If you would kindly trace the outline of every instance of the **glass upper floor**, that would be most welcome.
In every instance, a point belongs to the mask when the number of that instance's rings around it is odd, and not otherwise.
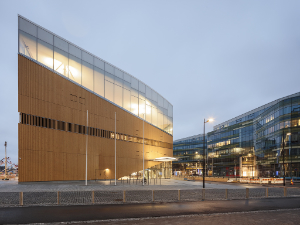
[[[283,102],[290,101],[287,99],[291,99],[295,97],[300,96],[300,93],[294,93],[296,94],[289,95],[285,97],[275,100],[269,103],[257,108],[243,114],[227,121],[222,123],[215,126],[214,125],[214,130],[216,130],[228,127],[229,126],[230,126],[251,120],[253,120],[260,116],[262,114],[274,107],[274,105],[278,104],[279,102]]]
[[[207,149],[209,153],[220,152],[226,153],[229,152],[234,152],[238,154],[249,154],[250,150],[255,150],[257,155],[259,151],[264,152],[273,149],[281,149],[283,134],[285,135],[285,145],[288,146],[292,144],[299,145],[300,141],[300,129],[300,92],[277,100],[265,105],[267,107],[261,108],[260,106],[256,112],[250,111],[252,113],[245,114],[241,117],[236,117],[234,122],[234,124],[223,127],[216,126],[218,128],[206,134],[207,144]],[[177,151],[178,155],[185,154],[192,154],[191,150],[199,152],[199,148],[203,148],[203,134],[184,138],[174,141],[173,146],[174,153]],[[249,119],[244,117],[257,112],[253,117]],[[236,118],[241,119],[240,123]]]
[[[71,43],[21,16],[19,16],[18,31],[18,52],[23,55],[43,65],[49,69],[92,92],[97,95],[113,103],[139,117],[170,134],[173,135],[173,107],[168,101],[155,91],[141,81],[129,74],[105,61]]]

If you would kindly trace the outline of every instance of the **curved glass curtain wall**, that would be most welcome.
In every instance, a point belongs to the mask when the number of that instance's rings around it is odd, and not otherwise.
[[[31,58],[41,63],[50,69],[66,77],[114,103],[141,118],[145,118],[146,121],[172,135],[173,135],[173,107],[169,102],[156,92],[139,80],[104,61],[94,56],[57,36],[34,24],[24,18],[19,16],[19,53]]]

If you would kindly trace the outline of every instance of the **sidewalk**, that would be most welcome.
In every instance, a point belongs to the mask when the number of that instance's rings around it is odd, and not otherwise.
[[[85,221],[119,219],[140,218],[157,217],[201,215],[208,214],[225,213],[244,212],[273,210],[284,209],[293,209],[300,208],[300,198],[282,198],[278,199],[274,198],[268,199],[256,199],[242,200],[220,201],[201,201],[193,202],[149,204],[105,205],[69,206],[28,207],[0,208],[0,224],[38,223],[68,222],[69,221]],[[265,224],[274,224],[272,220],[270,221],[265,221]],[[288,221],[289,217],[284,218]],[[130,221],[126,224],[132,224]],[[245,217],[244,223],[247,222]],[[160,224],[159,222],[155,222],[153,223]],[[222,221],[221,217],[218,221]]]
[[[117,186],[114,185],[114,180],[110,181],[88,181],[88,185],[86,187],[84,181],[64,181],[42,182],[31,182],[19,183],[16,181],[0,181],[0,192],[30,192],[73,191],[95,191],[128,190],[176,190],[199,189],[203,188],[202,181],[186,181],[170,179],[158,179],[156,183],[152,180],[150,184],[145,184],[145,186],[142,186],[141,180],[131,180],[130,183],[126,180],[121,183],[121,181],[117,181]],[[263,185],[241,184],[234,183],[212,182],[206,182],[205,186],[207,190],[208,189],[234,189],[257,188],[263,188]]]

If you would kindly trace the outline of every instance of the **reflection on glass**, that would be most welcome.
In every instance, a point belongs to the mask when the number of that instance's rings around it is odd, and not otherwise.
[[[105,98],[106,98],[111,101],[114,102],[114,84],[110,82],[105,80]]]
[[[122,91],[123,88],[117,85],[115,85],[114,88],[115,88],[114,91],[115,95],[114,96],[114,103],[122,107],[123,100],[123,96]]]
[[[37,47],[36,49],[37,43],[37,39],[34,37],[28,34],[21,31],[19,31],[19,52],[31,58],[36,60],[36,55]]]
[[[39,40],[38,41],[38,61],[43,64],[47,66],[52,69],[53,69],[53,46],[43,41]]]
[[[138,115],[138,98],[134,96],[131,95],[131,112],[136,115]]]
[[[146,121],[150,123],[152,122],[152,115],[151,111],[153,111],[151,109],[152,107],[148,105],[146,105]]]
[[[158,96],[158,105],[161,107],[163,107],[163,102],[164,102],[162,97],[159,95]]]
[[[74,56],[69,54],[69,78],[78,83],[81,84],[81,60]]]
[[[59,49],[55,47],[54,48],[54,70],[63,75],[67,77],[68,77],[68,53],[64,52],[64,51]]]
[[[82,61],[82,85],[93,91],[93,66],[90,64],[86,62]]]
[[[145,110],[145,100],[144,100],[140,98],[139,101],[139,117],[144,118]]]
[[[130,95],[130,91],[126,89],[123,89],[123,108],[124,108],[129,111],[131,111],[131,106]]]
[[[110,74],[110,73],[105,71],[105,80],[110,81],[108,82],[114,83],[114,75]]]
[[[94,91],[98,94],[104,97],[104,72],[103,70],[96,67],[94,67]]]
[[[157,112],[158,114],[157,109],[156,107],[152,107],[152,124],[156,126],[158,126],[157,117]]]
[[[139,84],[138,80],[132,77],[131,80],[131,87],[135,89],[135,90],[139,90],[138,85]]]
[[[162,113],[158,113],[157,117],[158,115],[158,125],[157,126],[161,129],[163,129],[163,114]]]

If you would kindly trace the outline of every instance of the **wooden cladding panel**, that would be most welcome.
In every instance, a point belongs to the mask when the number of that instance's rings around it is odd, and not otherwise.
[[[24,57],[19,55],[18,111],[23,113],[82,125],[86,125],[86,110],[89,110],[89,126],[96,128],[113,131],[115,123],[114,118],[116,111],[117,117],[117,132],[133,136],[143,137],[143,124],[142,120],[82,88]],[[86,135],[23,124],[19,124],[19,182],[34,181],[73,180],[85,180],[86,144]],[[114,179],[114,139],[88,136],[88,179]],[[117,178],[142,170],[142,144],[117,140]],[[145,145],[145,168],[160,164],[149,160],[159,157],[173,156],[173,149]],[[172,147],[173,140],[172,136],[145,122],[145,138],[170,143]]]

